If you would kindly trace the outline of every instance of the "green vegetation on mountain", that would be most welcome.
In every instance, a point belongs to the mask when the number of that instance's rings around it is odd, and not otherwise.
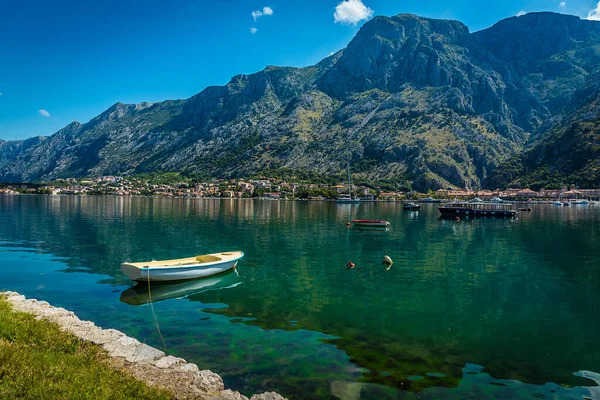
[[[574,113],[560,123],[545,137],[540,140],[534,147],[511,159],[502,164],[490,178],[489,186],[522,186],[536,189],[543,188],[560,188],[564,185],[574,184],[580,187],[600,187],[600,94],[594,96]]]
[[[565,119],[578,124],[579,110],[600,87],[600,23],[552,13],[533,13],[520,17],[508,18],[485,30],[472,33],[461,22],[429,19],[405,14],[390,17],[377,17],[365,24],[346,48],[308,68],[269,67],[252,75],[237,75],[225,86],[207,88],[189,99],[132,105],[118,103],[84,125],[74,122],[52,136],[0,143],[0,181],[32,181],[68,177],[178,171],[184,175],[227,178],[268,175],[273,171],[292,171],[323,177],[342,177],[347,163],[351,163],[355,182],[385,181],[420,190],[450,186],[472,187],[513,182],[518,176],[500,179],[502,169],[521,158],[541,141],[551,145],[550,132],[561,132]]]

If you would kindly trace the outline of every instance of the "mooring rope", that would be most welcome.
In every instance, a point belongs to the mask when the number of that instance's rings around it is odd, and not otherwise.
[[[164,338],[162,334],[156,317],[152,299],[151,294],[150,276],[150,272],[147,268],[148,289],[149,300],[152,313],[157,330],[162,343],[163,349],[166,355],[167,351],[166,344]]]
[[[255,264],[247,261],[243,259],[240,259],[238,260],[248,264],[252,266],[260,267],[260,265],[259,264]]]

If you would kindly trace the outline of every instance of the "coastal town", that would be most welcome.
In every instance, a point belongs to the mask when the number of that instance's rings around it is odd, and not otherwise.
[[[449,199],[468,200],[473,199],[490,200],[496,198],[505,200],[538,201],[551,200],[561,197],[575,199],[600,199],[600,189],[579,189],[574,185],[566,186],[561,189],[541,189],[537,191],[527,188],[511,188],[491,190],[474,190],[450,187],[422,193],[411,191],[390,191],[377,186],[338,184],[314,183],[300,182],[274,178],[240,179],[216,179],[204,182],[195,182],[183,181],[172,183],[162,183],[152,179],[145,179],[134,176],[103,176],[101,177],[79,179],[75,178],[59,179],[49,183],[39,184],[0,184],[0,194],[12,195],[23,194],[73,195],[142,196],[184,198],[256,198],[276,200],[334,200],[350,191],[363,201],[393,201],[412,200],[427,197],[439,199]]]

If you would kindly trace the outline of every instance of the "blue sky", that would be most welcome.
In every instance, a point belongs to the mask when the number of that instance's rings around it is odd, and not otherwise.
[[[102,1],[66,0],[45,1],[35,0],[0,0],[0,139],[9,140],[41,135],[50,135],[74,120],[85,122],[118,101],[129,103],[190,97],[207,86],[225,84],[235,74],[256,72],[268,65],[302,66],[309,65],[346,46],[364,22],[374,16],[411,13],[434,18],[457,19],[467,24],[472,31],[486,28],[503,18],[515,15],[521,11],[554,11],[586,17],[595,8],[600,19],[600,3],[596,0],[564,0],[452,0],[343,0],[296,0],[106,0]]]

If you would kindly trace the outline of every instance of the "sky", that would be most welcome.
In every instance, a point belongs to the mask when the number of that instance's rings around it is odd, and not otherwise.
[[[596,0],[278,0],[99,0],[0,0],[0,139],[12,140],[41,135],[50,135],[73,121],[86,122],[118,101],[125,103],[151,102],[191,97],[208,86],[226,84],[232,76],[260,71],[268,65],[289,66],[311,65],[345,47],[365,22],[377,15],[391,16],[402,13],[412,13],[427,17],[460,20],[473,31],[484,29],[504,18],[535,11],[552,11],[600,20],[600,2]]]

